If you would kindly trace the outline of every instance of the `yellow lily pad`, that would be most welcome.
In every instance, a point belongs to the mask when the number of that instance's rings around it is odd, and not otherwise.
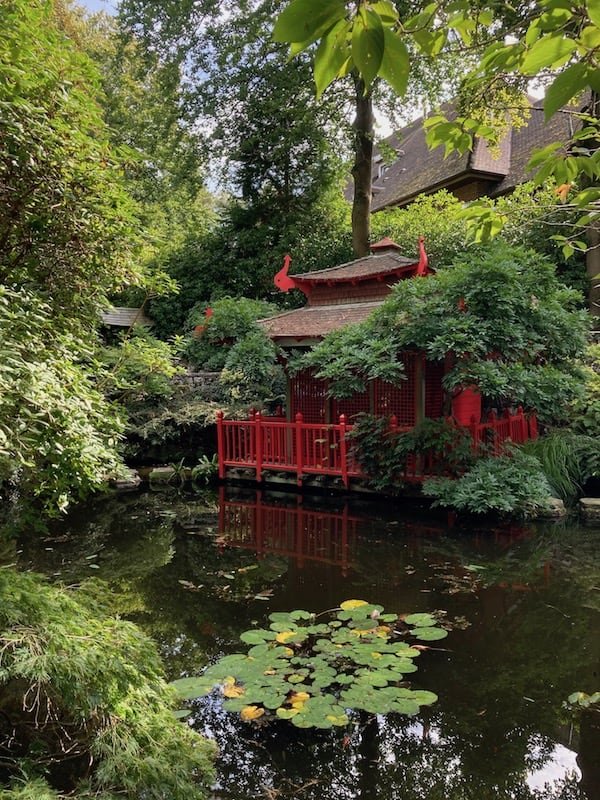
[[[243,721],[251,721],[259,718],[264,715],[265,711],[264,708],[259,707],[255,705],[248,705],[243,708],[240,713],[240,716]]]
[[[345,611],[349,611],[363,606],[368,605],[367,601],[354,599],[350,599],[345,601],[340,604],[340,608]]]

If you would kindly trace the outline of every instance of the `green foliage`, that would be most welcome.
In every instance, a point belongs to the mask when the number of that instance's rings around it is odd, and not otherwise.
[[[207,694],[217,685],[221,685],[226,710],[239,712],[244,721],[273,718],[289,720],[298,728],[328,728],[348,725],[347,709],[362,710],[372,714],[397,712],[411,716],[419,712],[419,707],[433,703],[437,698],[433,692],[404,688],[405,675],[416,672],[415,659],[421,651],[406,640],[408,636],[420,643],[444,639],[448,634],[431,614],[419,613],[400,618],[395,614],[385,614],[383,607],[360,600],[347,600],[337,609],[319,615],[302,610],[272,613],[269,617],[271,623],[268,629],[251,629],[240,636],[243,643],[252,645],[247,655],[239,654],[225,656],[198,678],[185,678],[173,683],[183,699],[190,699]],[[325,614],[328,621],[319,621]]]
[[[379,491],[401,485],[407,468],[407,460],[415,456],[428,457],[432,456],[435,469],[446,474],[459,474],[474,461],[476,455],[473,451],[471,437],[468,432],[444,420],[426,419],[409,431],[401,432],[391,432],[389,419],[363,414],[357,417],[350,435],[357,459],[369,477],[370,484]]]
[[[572,706],[576,706],[583,709],[591,707],[600,705],[600,692],[595,692],[590,695],[584,692],[578,691],[580,692],[575,692],[569,695],[567,702]]]
[[[4,210],[0,224],[0,281],[14,287],[24,285],[36,287],[57,313],[68,311],[89,329],[95,325],[97,314],[107,306],[107,295],[125,286],[134,272],[130,250],[136,234],[132,202],[124,190],[120,163],[110,144],[107,129],[95,100],[97,91],[97,75],[90,61],[75,50],[53,24],[51,3],[43,0],[10,0],[2,4],[0,15],[0,101],[4,110],[0,126],[3,144],[0,154],[0,203]]]
[[[24,290],[13,291],[0,287],[0,485],[11,481],[40,498],[49,513],[64,510],[70,501],[101,485],[107,474],[119,467],[116,445],[123,428],[123,422],[94,385],[90,377],[88,364],[92,362],[93,350],[87,339],[68,331],[71,320],[56,316],[40,299]]]
[[[395,286],[389,299],[360,326],[350,326],[327,337],[308,354],[303,363],[317,370],[318,376],[329,379],[331,393],[341,395],[373,378],[396,381],[401,373],[394,363],[401,349],[422,349],[430,360],[441,360],[451,353],[455,364],[444,379],[447,390],[476,384],[492,406],[521,405],[536,408],[542,421],[561,419],[568,413],[568,405],[581,393],[581,376],[575,361],[585,348],[588,323],[586,313],[578,310],[580,295],[558,283],[552,264],[537,253],[497,242],[491,246],[463,254],[449,268],[427,278],[402,281]]]
[[[466,226],[462,217],[463,203],[445,189],[430,195],[418,196],[407,208],[390,208],[379,211],[372,217],[372,232],[374,241],[388,236],[400,246],[403,255],[407,256],[416,255],[419,237],[424,236],[430,265],[434,270],[448,265],[465,251]]]
[[[434,506],[441,506],[475,514],[495,512],[533,516],[539,511],[547,508],[552,491],[538,459],[519,450],[514,450],[510,453],[499,457],[481,458],[458,479],[440,478],[427,479],[423,485],[423,492],[427,495],[435,498]]]
[[[526,443],[523,447],[524,451],[539,461],[555,495],[561,498],[567,503],[572,503],[580,493],[587,480],[592,477],[600,476],[600,438],[578,433],[568,428],[553,430],[540,438]]]
[[[108,370],[102,382],[102,388],[105,393],[127,407],[134,404],[156,398],[170,397],[173,391],[172,379],[178,372],[172,346],[165,342],[159,340],[143,327],[137,326],[121,338],[119,345],[107,347],[100,351],[100,356]]]
[[[241,297],[225,297],[215,302],[211,307],[213,314],[209,317],[205,317],[206,305],[202,304],[193,307],[188,316],[186,326],[189,332],[182,345],[182,354],[193,366],[212,371],[217,371],[224,368],[227,360],[230,346],[239,342],[245,337],[261,331],[256,324],[257,320],[277,313],[277,307],[267,302]],[[202,330],[193,330],[197,326],[202,326]]]
[[[6,568],[0,572],[0,686],[0,711],[12,728],[11,747],[4,751],[3,764],[15,781],[11,797],[54,797],[50,788],[80,797],[127,798],[149,797],[155,800],[204,798],[212,775],[211,760],[214,750],[211,744],[174,719],[174,694],[164,681],[155,646],[134,624],[111,617],[99,604],[97,593],[82,588],[76,592],[50,586],[35,574],[20,574]]]
[[[220,383],[224,387],[231,402],[264,403],[271,407],[285,400],[285,376],[282,366],[277,362],[278,349],[262,330],[255,330],[237,341],[228,351],[224,367],[220,376]]]
[[[214,454],[211,459],[204,455],[202,456],[196,465],[192,468],[191,475],[192,481],[199,484],[208,484],[216,478],[218,473],[218,455]]]
[[[587,350],[583,359],[584,390],[583,395],[575,405],[575,427],[583,433],[597,437],[600,433],[600,345],[592,345]]]

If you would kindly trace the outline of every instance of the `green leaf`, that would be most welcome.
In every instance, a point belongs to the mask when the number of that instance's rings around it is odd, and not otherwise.
[[[447,637],[448,633],[446,630],[439,628],[417,628],[411,633],[418,639],[422,641],[434,641],[443,639]]]
[[[322,40],[315,54],[313,75],[317,89],[317,98],[320,98],[325,89],[337,78],[340,71],[350,56],[350,46],[348,40],[348,35],[350,28],[350,22],[341,19]]]
[[[600,0],[587,0],[586,5],[587,12],[589,17],[591,21],[595,26],[600,28]]]
[[[405,617],[404,621],[409,625],[418,626],[431,626],[436,624],[436,620],[431,614],[427,613],[416,613]]]
[[[533,45],[526,54],[521,64],[520,70],[523,75],[535,75],[545,68],[550,67],[555,69],[561,66],[565,63],[577,47],[575,41],[559,34],[551,34],[543,37],[533,44]]]
[[[569,102],[574,96],[582,91],[585,85],[584,81],[587,70],[586,64],[580,62],[572,65],[559,75],[555,79],[546,90],[544,101],[544,114],[546,122],[555,113]]]
[[[410,61],[408,52],[406,46],[399,36],[389,29],[385,27],[384,32],[384,50],[381,65],[379,72],[381,76],[392,88],[398,96],[402,97],[406,91],[410,69]]]
[[[346,11],[344,0],[292,0],[276,20],[273,32],[273,40],[279,42],[297,42],[304,43],[305,47],[315,41],[339,20],[345,17]]]
[[[381,21],[377,14],[368,9],[363,7],[364,12],[355,18],[352,34],[352,58],[365,84],[367,90],[378,73],[382,62],[384,50],[384,29]]]
[[[250,630],[241,634],[240,639],[243,643],[257,645],[264,644],[266,640],[275,638],[272,632],[265,630]]]

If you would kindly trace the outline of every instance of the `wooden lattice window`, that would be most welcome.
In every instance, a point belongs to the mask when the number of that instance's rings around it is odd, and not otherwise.
[[[399,425],[414,425],[416,421],[416,366],[419,355],[411,353],[405,353],[400,357],[404,365],[405,371],[405,380],[401,381],[399,385],[394,385],[380,380],[374,381],[374,412],[376,416],[396,416]]]
[[[369,390],[363,392],[355,394],[348,398],[336,399],[332,401],[332,422],[338,422],[340,414],[345,414],[348,423],[353,423],[357,414],[370,412],[370,403]]]
[[[290,380],[290,399],[291,419],[294,420],[296,413],[301,412],[306,423],[322,423],[326,421],[326,412],[328,400],[327,395],[327,385],[325,381],[315,378],[311,370],[304,370],[294,375]]]
[[[443,416],[443,409],[444,393],[442,385],[442,381],[444,374],[444,361],[425,361],[425,416],[429,418],[439,418]]]

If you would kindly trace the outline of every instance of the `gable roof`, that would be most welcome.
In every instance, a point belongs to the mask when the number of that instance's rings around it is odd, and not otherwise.
[[[101,314],[101,320],[104,325],[118,327],[131,327],[136,324],[143,325],[150,327],[154,325],[154,322],[144,314],[142,308],[124,307],[113,307]]]
[[[444,158],[444,147],[440,146],[432,150],[427,147],[423,116],[387,139],[386,143],[397,151],[398,156],[382,175],[374,178],[372,210],[377,211],[387,207],[405,205],[421,193],[430,194],[442,188],[452,188],[464,184],[469,180],[483,180],[488,188],[478,193],[492,197],[508,192],[532,176],[525,168],[533,149],[558,140],[569,139],[571,121],[568,113],[558,112],[546,124],[541,101],[531,101],[530,117],[522,128],[511,128],[499,144],[499,152],[494,154],[483,140],[477,139],[473,151],[462,154],[455,152]],[[451,119],[456,116],[452,104],[445,104],[441,110]]]

